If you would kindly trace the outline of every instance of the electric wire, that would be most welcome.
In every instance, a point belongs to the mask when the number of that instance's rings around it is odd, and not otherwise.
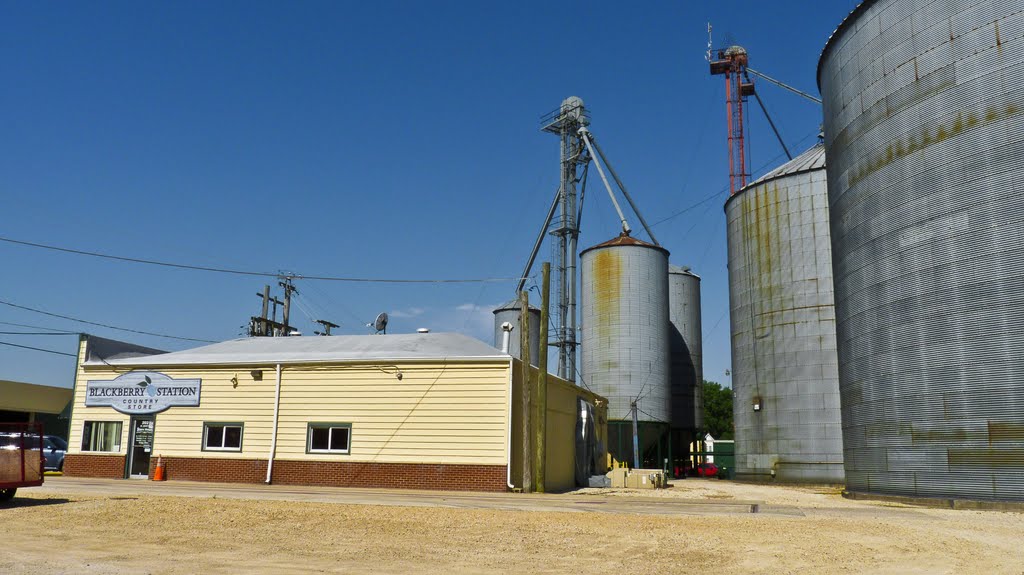
[[[18,245],[106,259],[142,264],[200,271],[240,275],[276,278],[286,276],[292,279],[364,283],[428,284],[433,283],[493,283],[523,280],[519,277],[489,278],[420,279],[318,276],[298,274],[287,274],[194,265],[160,261],[142,258],[135,258],[75,249],[4,237],[0,237],[0,241]]]
[[[16,304],[2,300],[0,300],[0,304],[10,307],[49,316],[81,323],[105,328],[120,331],[170,339],[199,342],[204,343],[218,343],[212,340],[176,336],[126,328],[76,318]]]
[[[48,353],[65,356],[74,357],[78,356],[75,354],[30,346],[16,344],[8,342],[0,341],[0,345],[2,345],[19,348]]]
[[[35,332],[13,331],[0,331],[0,335],[19,335],[42,336],[58,336],[81,335],[81,332]]]
[[[70,330],[52,328],[43,326],[32,325],[28,324],[16,323],[12,322],[0,321],[0,324],[26,328],[46,330],[57,332],[67,332]]]
[[[729,187],[725,186],[720,190],[691,205],[687,206],[652,224],[651,227],[655,226],[673,219],[702,205],[728,192]],[[779,154],[774,157],[757,168],[754,173],[759,172],[770,166],[782,158],[786,154]],[[817,130],[805,136],[798,141],[795,147],[803,143],[809,138],[817,135],[820,130]]]

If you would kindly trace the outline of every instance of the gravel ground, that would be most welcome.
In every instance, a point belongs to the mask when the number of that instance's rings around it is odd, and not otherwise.
[[[676,573],[692,569],[708,569],[721,573],[1024,573],[1024,514],[928,509],[841,499],[836,489],[747,485],[717,481],[686,480],[662,491],[580,490],[564,497],[676,497],[713,500],[759,500],[767,504],[794,506],[799,513],[664,517],[652,515],[377,506],[201,497],[107,496],[25,491],[3,510],[3,547],[0,553],[0,573],[134,574],[139,573],[537,573]]]

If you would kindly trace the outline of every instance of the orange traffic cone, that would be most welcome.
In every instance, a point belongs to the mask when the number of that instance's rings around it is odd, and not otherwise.
[[[162,461],[162,456],[158,456],[158,461],[155,468],[152,480],[155,481],[164,481],[166,478],[165,473],[165,469],[164,465]]]

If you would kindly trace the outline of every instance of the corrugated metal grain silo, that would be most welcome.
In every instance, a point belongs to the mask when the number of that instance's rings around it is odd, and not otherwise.
[[[509,344],[509,354],[517,358],[521,358],[521,346],[520,327],[521,305],[518,298],[506,303],[494,310],[494,347],[502,349],[504,334],[501,327],[503,323],[509,322],[515,327],[511,333]],[[536,366],[538,363],[540,344],[540,330],[541,316],[540,309],[530,305],[529,310],[529,336],[530,364]]]
[[[1017,1],[865,1],[842,23],[826,45],[819,63],[818,82],[823,96],[831,215],[847,488],[854,492],[951,499],[1024,500],[1024,209],[1024,13]]]
[[[670,421],[669,311],[668,300],[668,251],[657,246],[624,235],[581,252],[581,380],[590,390],[609,399],[609,452],[619,460],[632,462],[631,402],[636,399],[640,424],[641,466],[646,452],[651,451],[648,464],[661,464],[661,457],[667,455],[667,444],[663,445]]]
[[[839,483],[843,482],[843,459],[826,178],[824,147],[819,144],[739,191],[726,202],[730,304],[736,462],[737,477],[756,480]]]
[[[668,291],[670,330],[670,388],[671,394],[670,415],[672,428],[694,432],[703,427],[703,401],[702,384],[703,378],[702,351],[700,277],[693,273],[690,268],[670,265]],[[681,448],[693,441],[691,436],[679,444]]]

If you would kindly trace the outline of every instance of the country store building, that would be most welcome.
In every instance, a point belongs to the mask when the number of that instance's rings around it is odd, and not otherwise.
[[[65,470],[68,476],[119,478],[151,478],[159,457],[170,480],[491,491],[503,491],[521,486],[523,421],[521,396],[524,377],[523,362],[480,341],[455,333],[309,337],[253,337],[168,353],[92,336],[81,336]],[[605,472],[606,400],[549,374],[547,387],[545,481],[547,491],[569,490],[590,474]],[[539,371],[531,367],[531,382],[535,384]]]

